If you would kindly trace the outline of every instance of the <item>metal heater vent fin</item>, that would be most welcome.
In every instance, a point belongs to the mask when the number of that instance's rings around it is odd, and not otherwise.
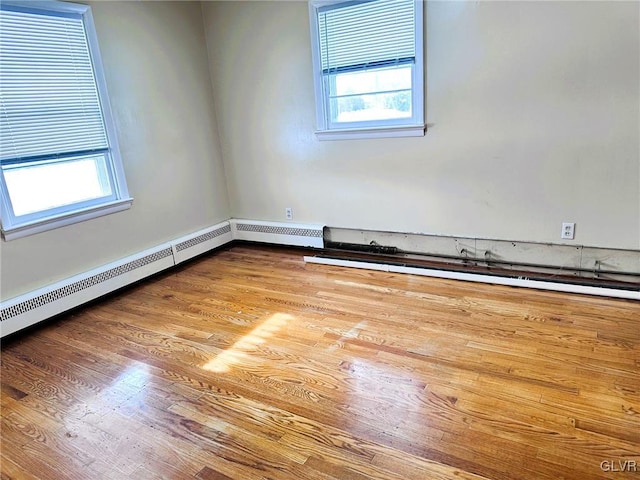
[[[186,241],[176,244],[175,248],[177,252],[179,252],[212,239],[231,232],[231,228],[229,224],[212,231],[198,236]]]

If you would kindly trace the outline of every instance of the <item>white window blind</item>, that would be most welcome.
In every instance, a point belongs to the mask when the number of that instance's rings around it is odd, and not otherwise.
[[[0,85],[0,160],[3,164],[33,161],[107,151],[109,147],[106,132],[83,21],[81,15],[59,13],[55,15],[31,12],[27,9],[3,7],[0,13],[0,30],[2,34],[0,53],[0,71],[3,79]]]
[[[90,6],[56,1],[0,0],[0,188],[2,235],[6,241],[123,210],[130,207],[132,200],[129,196],[122,166]]]
[[[318,29],[321,58],[322,74],[336,73],[403,63],[415,63],[415,7],[414,0],[379,0],[371,1],[343,3],[318,8]]]
[[[381,136],[420,136],[424,134],[423,69],[423,0],[311,0],[309,5],[316,105],[318,129],[316,133],[319,139],[366,138]]]

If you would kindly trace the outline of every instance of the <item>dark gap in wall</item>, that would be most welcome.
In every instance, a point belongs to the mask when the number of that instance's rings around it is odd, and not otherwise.
[[[469,259],[454,257],[431,256],[422,254],[381,253],[374,247],[370,252],[366,249],[354,250],[339,248],[327,248],[316,257],[384,264],[397,266],[423,268],[454,272],[480,274],[484,275],[562,283],[636,291],[640,291],[640,278],[635,274],[625,274],[629,279],[609,278],[601,272],[594,272],[569,268],[549,267],[503,262],[480,261],[475,259]],[[327,246],[336,247],[329,242]],[[616,271],[616,277],[621,274]]]

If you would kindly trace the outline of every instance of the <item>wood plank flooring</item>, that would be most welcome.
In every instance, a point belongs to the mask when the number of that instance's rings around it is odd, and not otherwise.
[[[301,250],[239,245],[204,257],[3,343],[1,358],[1,479],[189,479],[212,480],[297,479],[324,480],[407,479],[603,479],[640,477],[640,304],[636,302],[476,284],[303,263]]]

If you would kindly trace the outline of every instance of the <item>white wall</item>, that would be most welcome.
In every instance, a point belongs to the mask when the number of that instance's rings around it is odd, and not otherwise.
[[[639,34],[640,4],[636,2],[428,2],[426,10],[426,114],[429,130],[424,138],[381,139],[319,142],[314,135],[315,120],[307,2],[204,2],[205,23],[215,100],[233,217],[284,221],[284,207],[294,207],[294,221],[323,223],[330,226],[559,243],[561,221],[577,222],[574,244],[629,249],[640,249],[640,111]]]
[[[1,297],[7,299],[151,247],[229,218],[228,200],[215,119],[200,2],[112,2],[91,2],[129,190],[135,200],[131,210],[1,244]]]
[[[577,222],[575,244],[640,250],[640,53],[639,2],[429,2],[427,6],[427,135],[419,138],[319,142],[313,134],[315,117],[307,2],[227,2],[173,2],[92,2],[94,15],[129,188],[135,199],[132,210],[0,244],[0,298],[8,299],[232,217],[284,221],[284,207],[294,207],[294,221],[344,227],[558,243],[561,221]]]

